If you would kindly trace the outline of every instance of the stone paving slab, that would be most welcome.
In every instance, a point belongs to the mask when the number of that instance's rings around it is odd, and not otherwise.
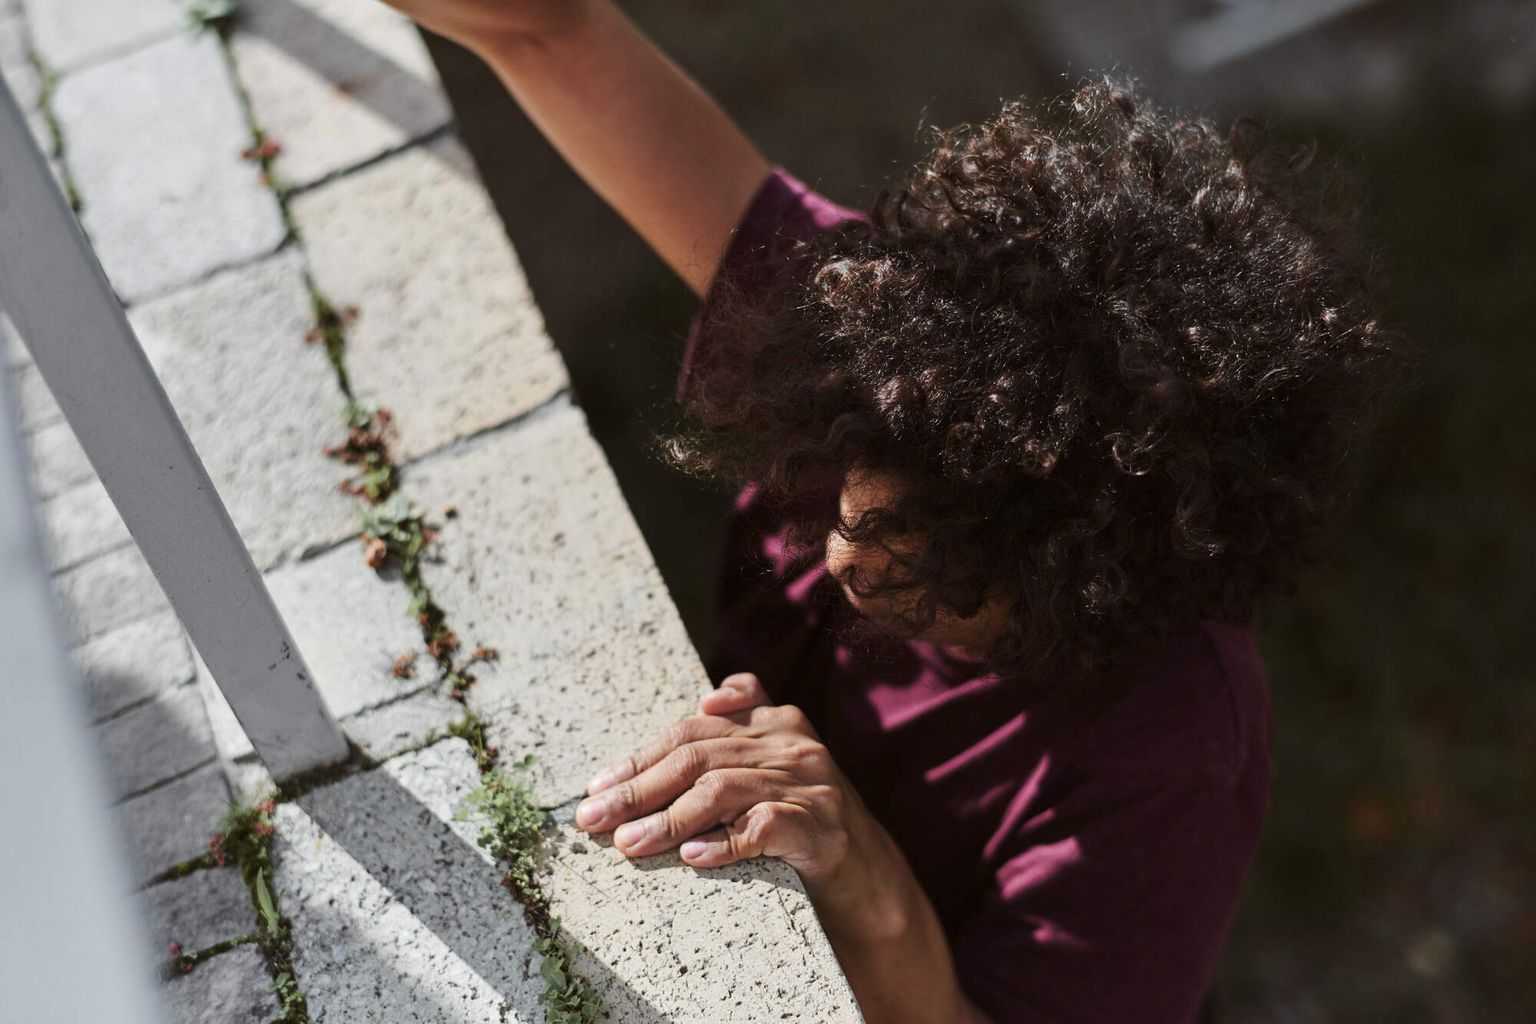
[[[115,549],[56,575],[54,581],[63,627],[72,645],[79,645],[94,637],[169,609],[169,604],[137,547],[132,545]]]
[[[94,471],[68,423],[58,422],[38,429],[23,436],[23,443],[28,459],[31,482],[39,499],[45,499],[95,478]]]
[[[287,233],[275,197],[259,180],[259,167],[240,158],[252,140],[217,37],[206,32],[197,38],[181,34],[62,78],[51,103],[66,140],[68,164],[83,202],[82,220],[110,280],[124,301],[136,301],[196,280],[221,267],[255,258],[275,249]],[[113,0],[99,0],[99,5],[133,7]],[[63,5],[83,0],[56,0]]]
[[[358,530],[355,501],[337,490],[346,468],[323,455],[325,446],[345,439],[344,403],[323,346],[303,342],[313,322],[301,255],[292,248],[270,258],[218,274],[193,287],[137,307],[130,316],[140,341],[257,565],[264,569],[313,549],[329,546]]]
[[[781,861],[766,859],[714,869],[697,869],[684,864],[674,851],[630,862],[603,836],[595,840],[570,823],[574,804],[561,809],[551,845],[556,852],[543,873],[541,882],[564,929],[578,944],[577,969],[596,978],[623,979],[603,991],[611,1020],[718,1024],[792,1020],[833,1024],[863,1020],[797,875]]]
[[[445,696],[425,690],[393,703],[364,711],[343,720],[342,725],[348,737],[374,759],[383,760],[419,744],[432,735],[444,735],[449,728],[465,718],[465,706]]]
[[[254,945],[243,945],[202,962],[192,972],[170,980],[161,990],[171,1020],[185,1024],[264,1024],[275,1018],[281,1009],[263,956]]]
[[[187,4],[173,0],[24,0],[24,8],[29,18],[36,48],[48,67],[61,72],[110,56],[163,37],[188,30]]]
[[[301,187],[377,157],[448,125],[452,114],[423,41],[408,19],[375,0],[260,0],[244,4],[230,47],[258,124],[283,147],[273,163],[276,176],[287,187]]]
[[[41,529],[50,566],[56,571],[69,568],[95,556],[132,542],[131,536],[102,484],[95,478],[40,503],[37,507]]]
[[[500,886],[501,872],[473,842],[477,823],[452,821],[456,808],[479,780],[467,743],[449,739],[324,788],[277,809],[276,885],[282,911],[294,922],[294,964],[315,1024],[387,1020],[391,1023],[505,1021],[533,1024],[543,1020],[531,933],[519,908]]]
[[[401,460],[410,459],[528,412],[568,385],[564,367],[548,338],[511,247],[461,145],[446,139],[410,149],[293,198],[290,206],[320,289],[335,306],[357,306],[360,316],[348,329],[347,367],[357,398],[379,403],[395,413]]]
[[[256,931],[257,913],[238,868],[230,866],[202,870],[152,886],[144,892],[154,954],[158,957],[167,955],[171,944],[179,944],[184,952],[189,953]]]
[[[35,364],[28,362],[10,370],[12,393],[15,397],[19,412],[20,427],[24,433],[64,421],[63,411],[53,397]]]
[[[596,769],[647,742],[675,720],[693,712],[709,683],[614,479],[579,410],[562,404],[416,464],[406,477],[405,490],[433,509],[452,501],[459,515],[443,524],[436,549],[440,557],[424,565],[423,575],[467,649],[482,642],[500,650],[498,664],[476,666],[468,703],[486,719],[491,742],[504,750],[536,754],[532,783],[542,804],[553,807],[578,794]]]
[[[119,821],[128,841],[134,881],[145,882],[176,864],[203,854],[218,822],[229,808],[229,793],[222,773],[216,765],[211,765],[129,800],[117,807]]]
[[[0,309],[0,361],[6,369],[18,368],[30,364],[32,361],[30,353],[22,341],[8,317]]]
[[[90,712],[94,721],[190,681],[194,674],[191,648],[174,613],[166,612],[111,631],[75,649],[71,655],[84,680]]]
[[[111,785],[120,797],[127,797],[214,760],[216,752],[204,710],[195,688],[183,685],[97,726],[97,736],[106,760]]]
[[[29,128],[40,150],[46,155],[52,153],[54,142],[51,130],[41,108],[41,101],[44,91],[42,78],[28,51],[29,41],[24,20],[15,13],[0,10],[0,72],[26,119]]]
[[[342,721],[356,713],[400,698],[420,688],[424,679],[402,680],[392,675],[392,665],[399,656],[423,649],[419,625],[408,616],[409,593],[397,580],[383,580],[364,563],[361,543],[347,543],[316,557],[279,568],[264,575],[267,586],[331,713]],[[221,756],[240,760],[254,751],[200,660],[198,672],[204,679],[205,692],[213,691],[210,712],[217,728]],[[435,678],[435,668],[425,656],[418,659],[417,669],[426,679]]]

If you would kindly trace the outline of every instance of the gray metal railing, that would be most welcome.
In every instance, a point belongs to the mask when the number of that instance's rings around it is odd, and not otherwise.
[[[40,153],[9,90],[0,81],[0,308],[5,309],[164,593],[268,770],[278,781],[346,758],[347,742],[323,700],[260,575],[138,341],[95,256]]]

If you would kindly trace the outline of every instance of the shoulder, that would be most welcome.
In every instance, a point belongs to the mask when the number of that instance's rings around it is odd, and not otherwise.
[[[1121,776],[1143,784],[1188,785],[1196,782],[1231,785],[1256,772],[1268,776],[1270,715],[1267,687],[1253,628],[1206,621],[1169,637],[1155,652],[1125,667],[1125,693],[1082,733],[1070,760],[1079,771]]]

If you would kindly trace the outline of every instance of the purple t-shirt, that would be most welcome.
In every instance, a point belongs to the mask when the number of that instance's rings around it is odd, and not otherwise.
[[[886,652],[839,642],[838,616],[853,614],[835,592],[818,550],[795,549],[786,540],[785,511],[748,486],[731,512],[720,580],[719,617],[709,669],[716,680],[733,671],[755,671],[776,701],[801,706],[865,801],[905,853],[946,930],[961,984],[973,1001],[998,1021],[1184,1024],[1194,1019],[1209,981],[1261,829],[1269,783],[1270,712],[1266,685],[1251,628],[1206,622],[1173,637],[1113,679],[1092,687],[1059,687],[1035,701],[1021,701],[1016,685],[939,646],[913,641]],[[678,386],[684,398],[700,365],[720,366],[711,331],[719,280],[771,281],[775,273],[762,264],[771,239],[802,237],[856,217],[776,167],[754,196],[694,325]]]

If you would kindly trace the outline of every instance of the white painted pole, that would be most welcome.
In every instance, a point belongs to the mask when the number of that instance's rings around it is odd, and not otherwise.
[[[1212,16],[1183,24],[1174,29],[1168,44],[1169,54],[1176,67],[1188,74],[1201,74],[1286,40],[1324,22],[1370,4],[1377,0],[1249,0]]]
[[[0,1022],[50,1022],[105,1021],[140,1024],[161,1020],[150,984],[153,967],[137,901],[133,898],[122,837],[114,833],[99,753],[88,730],[83,691],[65,657],[31,506],[8,381],[0,375],[0,567],[0,792],[0,804],[6,819],[0,851]]]
[[[0,81],[0,306],[6,310],[144,557],[268,770],[279,780],[346,758],[346,740],[321,698],[213,484],[141,348],[123,310],[37,148],[10,91]]]

